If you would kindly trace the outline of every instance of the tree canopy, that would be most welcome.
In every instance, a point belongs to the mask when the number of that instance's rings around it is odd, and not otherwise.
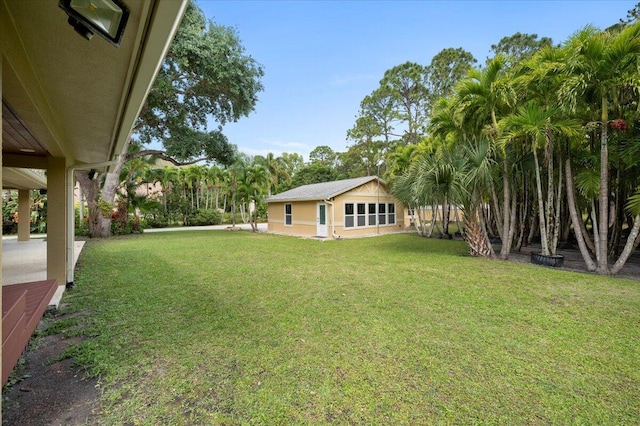
[[[175,163],[191,163],[201,160],[213,160],[225,164],[233,163],[235,150],[222,132],[224,124],[236,121],[252,112],[257,102],[257,94],[264,89],[260,80],[264,73],[262,68],[245,50],[235,30],[207,20],[202,11],[191,1],[151,90],[136,126],[135,140],[145,148],[152,142],[162,143],[163,150],[140,150],[136,155],[157,155]]]

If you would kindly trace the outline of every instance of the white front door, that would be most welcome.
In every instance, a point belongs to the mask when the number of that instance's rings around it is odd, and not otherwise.
[[[317,237],[327,237],[327,209],[325,203],[317,203]]]

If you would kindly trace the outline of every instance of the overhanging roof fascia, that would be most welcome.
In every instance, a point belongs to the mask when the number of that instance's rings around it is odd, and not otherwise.
[[[3,179],[9,182],[3,184],[3,189],[47,189],[47,178],[40,172],[25,168],[15,168],[3,167]]]
[[[161,1],[149,2],[149,7],[153,6],[148,23],[141,30],[137,36],[143,46],[139,51],[139,56],[133,61],[129,73],[131,77],[131,83],[121,103],[121,110],[120,121],[115,131],[115,138],[111,151],[111,158],[121,154],[125,145],[128,141],[136,121],[157,74],[160,68],[178,28],[189,0],[176,0],[174,1]]]
[[[370,179],[364,180],[347,187],[323,197],[300,197],[274,198],[272,197],[277,197],[277,195],[271,197],[264,200],[268,203],[271,203],[297,201],[301,202],[312,201],[319,201],[332,199],[336,197],[352,190],[363,185],[365,185],[373,181],[377,181],[386,187],[386,182],[376,176],[371,176]]]
[[[371,179],[360,182],[340,191],[338,191],[325,198],[326,199],[333,198],[337,196],[341,195],[356,188],[360,186],[365,185],[375,180],[383,184],[382,180],[375,176],[372,176]]]
[[[288,202],[294,201],[299,202],[313,201],[317,201],[326,200],[335,197],[326,197],[324,198],[294,198],[272,199],[267,198],[265,201],[269,203]]]

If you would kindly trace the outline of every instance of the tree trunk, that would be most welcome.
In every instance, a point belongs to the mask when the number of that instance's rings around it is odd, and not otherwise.
[[[511,227],[510,220],[510,210],[511,198],[510,189],[507,160],[505,155],[503,159],[503,212],[502,235],[502,243],[500,255],[500,258],[504,260],[508,259],[510,250],[510,242],[509,240]]]
[[[529,232],[527,238],[527,246],[531,246],[533,242],[533,240],[537,233],[539,224],[538,215],[533,212],[530,221],[530,225]]]
[[[630,232],[623,250],[620,256],[611,269],[611,274],[617,274],[623,267],[631,254],[637,247],[640,242],[639,232],[640,230],[640,215],[635,216],[634,224],[630,231]]]
[[[106,174],[100,197],[106,203],[113,207],[117,190],[118,190],[120,182],[119,181],[120,174],[126,160],[126,156],[124,154],[128,148],[128,144],[125,144],[123,151],[123,155],[118,156],[117,161],[112,172],[105,173]],[[110,237],[111,227],[111,216],[109,213],[106,218],[103,214],[101,220],[101,224],[100,237],[106,238]]]
[[[608,189],[608,101],[605,93],[602,97],[601,143],[600,168],[599,214],[599,242],[597,249],[599,254],[598,259],[598,265],[596,271],[601,274],[609,274],[608,259],[608,221],[609,217],[608,210],[609,208]]]
[[[615,202],[610,203],[610,215],[609,226],[613,228],[613,233],[610,237],[610,245],[609,254],[611,258],[614,258],[620,254],[619,248],[622,235],[621,235],[623,226],[625,221],[624,218],[624,213],[622,205],[623,196],[621,192],[621,185],[616,185]],[[616,182],[620,182],[621,178],[620,173],[620,166],[617,170]]]
[[[510,215],[509,226],[508,237],[506,241],[507,247],[507,254],[510,253],[515,232],[517,214],[517,206],[516,202],[518,197],[512,195],[511,200]],[[505,244],[505,242],[502,243]]]
[[[551,255],[556,255],[557,251],[558,241],[560,233],[561,213],[562,186],[562,163],[560,160],[559,162],[558,185],[554,211],[554,218],[552,240],[550,245],[550,249]]]
[[[409,214],[411,218],[411,222],[413,223],[415,229],[418,234],[418,235],[422,236],[420,221],[419,215],[416,215],[416,211],[417,207],[413,207],[412,209],[410,206],[409,210]]]
[[[552,142],[547,134],[546,139],[545,154],[547,166],[547,200],[545,208],[545,221],[547,237],[547,241],[546,245],[550,255],[555,253],[552,253],[551,241],[553,237],[553,226],[554,210],[553,212],[554,204],[554,187],[553,158],[553,149]]]
[[[454,206],[454,211],[456,227],[458,232],[462,235],[464,234],[464,231],[461,225],[460,219],[459,216],[459,211],[458,206],[456,203]]]
[[[593,240],[589,234],[586,228],[585,222],[582,218],[582,213],[579,209],[577,212],[577,216],[579,220],[581,231],[584,237],[584,241],[591,253],[595,253],[595,246]]]
[[[486,226],[487,221],[484,212],[485,212],[483,208],[481,208],[480,211],[480,223],[482,234],[484,238],[484,244],[488,247],[489,251],[489,256],[493,258],[497,257],[496,256],[494,249],[489,237]]]
[[[550,255],[548,243],[547,226],[547,220],[546,216],[542,191],[542,186],[539,167],[539,162],[536,148],[533,151],[534,156],[534,160],[536,181],[536,185],[538,204],[538,212],[539,224],[541,240],[541,251],[543,255],[548,256]]]
[[[443,206],[443,208],[442,215],[443,213],[443,236],[449,237],[449,223],[450,209],[450,205],[446,200]]]
[[[596,208],[594,200],[591,200],[591,209],[590,213],[591,217],[592,229],[594,237],[594,243],[596,259],[596,264],[599,265],[601,257],[599,231],[599,222],[597,218]]]
[[[100,236],[101,230],[101,213],[98,200],[99,196],[100,184],[99,180],[92,180],[88,178],[88,172],[84,171],[76,171],[75,174],[76,178],[80,185],[81,190],[84,194],[86,198],[88,207],[88,215],[87,219],[89,235],[92,238]]]
[[[79,187],[78,195],[79,201],[79,221],[82,222],[84,221],[84,195],[82,191],[82,187],[80,185]]]
[[[496,222],[496,227],[499,235],[502,240],[504,238],[502,234],[503,230],[502,211],[500,208],[499,203],[495,189],[493,185],[490,185],[491,199],[494,212],[493,211],[492,217],[494,217]]]
[[[565,164],[565,168],[567,191],[567,198],[571,220],[572,221],[575,235],[581,254],[589,271],[593,271],[597,268],[591,256],[585,243],[585,236],[582,229],[583,225],[582,218],[578,216],[575,200],[575,192],[570,161],[570,157],[568,155]]]
[[[516,246],[517,251],[520,252],[523,244],[526,227],[526,222],[528,206],[528,202],[527,179],[525,175],[523,178],[523,201],[520,205],[518,218],[519,222],[518,235]]]
[[[437,220],[438,208],[436,204],[435,207],[435,212],[432,206],[431,214],[431,218],[429,228],[427,235],[428,239],[432,237],[435,226],[436,218]]]

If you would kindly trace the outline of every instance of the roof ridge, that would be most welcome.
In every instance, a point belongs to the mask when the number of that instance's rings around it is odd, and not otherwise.
[[[304,185],[273,195],[267,199],[267,202],[272,201],[315,200],[332,198],[359,186],[374,180],[378,180],[384,183],[378,176],[367,176],[365,177],[351,178],[334,181],[317,183]]]

